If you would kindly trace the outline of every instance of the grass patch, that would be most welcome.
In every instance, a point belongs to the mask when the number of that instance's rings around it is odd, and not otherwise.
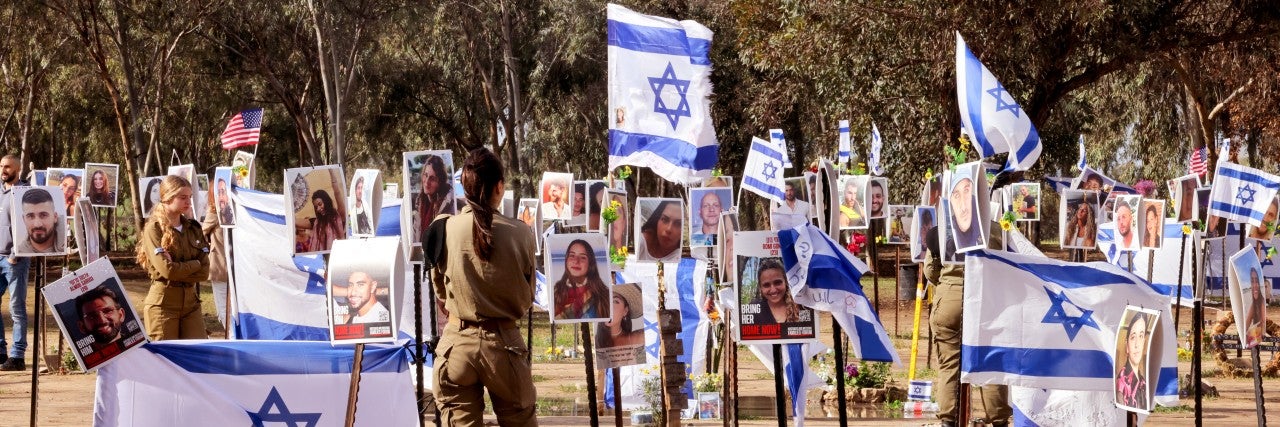
[[[1166,406],[1156,405],[1151,412],[1156,413],[1178,413],[1189,412],[1193,411],[1193,407],[1186,405],[1171,406]]]
[[[532,376],[532,382],[536,383],[546,381],[548,378],[542,375],[534,374]]]
[[[752,375],[752,380],[773,380],[774,376],[767,372],[759,372],[761,373],[756,373]]]

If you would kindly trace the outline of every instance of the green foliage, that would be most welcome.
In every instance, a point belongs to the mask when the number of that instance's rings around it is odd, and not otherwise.
[[[883,388],[891,376],[889,363],[860,361],[858,371],[858,375],[852,378],[849,384],[854,388]]]

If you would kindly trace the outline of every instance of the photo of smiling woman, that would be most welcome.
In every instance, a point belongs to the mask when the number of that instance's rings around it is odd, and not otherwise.
[[[610,313],[610,287],[606,285],[606,277],[608,263],[605,236],[599,233],[578,233],[547,236],[547,263],[548,277],[557,278],[552,291],[553,321],[559,323],[608,320]]]
[[[797,304],[792,297],[784,265],[773,246],[771,239],[776,233],[755,231],[751,232],[739,232],[734,235],[738,282],[739,308],[739,340],[755,343],[792,343],[813,340],[817,329],[816,318],[812,309]]]

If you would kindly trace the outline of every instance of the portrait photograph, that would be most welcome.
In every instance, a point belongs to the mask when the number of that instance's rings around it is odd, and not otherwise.
[[[100,221],[90,202],[87,197],[82,197],[77,200],[81,214],[74,217],[72,223],[75,246],[83,266],[101,257],[100,232]]]
[[[18,256],[66,256],[69,221],[65,214],[67,210],[64,200],[59,195],[59,188],[54,186],[32,187],[13,187],[11,211],[13,244],[14,254]]]
[[[613,306],[611,296],[612,282],[608,273],[610,264],[604,235],[599,233],[573,233],[548,235],[544,252],[548,282],[552,283],[551,291],[552,321],[558,323],[597,322],[609,320]]]
[[[936,174],[921,186],[920,205],[925,206],[931,206],[936,208],[941,197],[942,183],[942,174]]]
[[[925,257],[927,253],[926,242],[928,234],[937,224],[936,220],[937,215],[934,207],[924,206],[914,206],[914,216],[916,220],[915,225],[910,228],[910,253],[911,261],[915,263],[925,262]]]
[[[1112,190],[1116,184],[1115,180],[1089,167],[1085,167],[1072,184],[1072,188],[1089,191],[1098,191],[1101,197],[1106,197]]]
[[[646,309],[640,285],[635,283],[612,285],[611,308],[612,312],[607,321],[595,325],[595,348],[597,369],[601,369],[642,364],[646,363],[644,313],[651,310]]]
[[[64,211],[62,211],[67,218],[75,216],[76,208],[75,200],[81,197],[84,171],[80,169],[56,168],[48,168],[47,186],[55,186],[59,188],[59,193],[63,201]]]
[[[152,177],[147,177],[139,178],[139,183],[138,187],[141,191],[141,195],[140,199],[143,217],[148,218],[154,206],[160,203],[160,186],[163,176],[156,176]]]
[[[600,216],[604,208],[608,206],[608,186],[606,182],[602,180],[590,180],[585,182],[586,194],[586,223],[587,231],[592,232],[601,232],[602,222]]]
[[[284,174],[286,213],[286,228],[295,230],[294,255],[328,253],[336,240],[345,239],[347,235],[345,182],[341,168],[335,165],[286,169]]]
[[[567,226],[586,226],[587,202],[586,204],[587,181],[578,180],[580,181],[573,181],[571,188],[569,197],[570,205],[570,218],[563,223]]]
[[[383,194],[384,199],[396,199],[400,198],[400,191],[399,183],[387,182],[384,181]]]
[[[939,247],[942,252],[940,258],[942,265],[963,265],[965,261],[965,256],[963,252],[957,251],[953,235],[950,230],[952,221],[947,219],[951,217],[950,210],[950,202],[948,198],[940,198],[940,208],[937,227],[937,232]]]
[[[1140,247],[1139,224],[1141,195],[1124,195],[1117,197],[1112,213],[1112,217],[1115,224],[1115,243],[1119,250],[1135,250]]]
[[[541,202],[540,211],[543,221],[568,221],[572,216],[572,201],[573,175],[569,173],[544,172],[539,187],[539,198]]]
[[[815,340],[818,327],[814,311],[795,302],[791,295],[785,268],[776,243],[776,233],[768,231],[735,232],[734,255],[736,259],[737,275],[737,291],[739,308],[735,313],[739,318],[738,338],[741,343],[766,343],[770,344],[807,342]]]
[[[1253,247],[1246,247],[1230,257],[1230,277],[1228,284],[1231,297],[1231,310],[1237,320],[1235,325],[1242,347],[1248,350],[1261,343],[1266,330],[1266,307],[1269,294],[1269,282],[1263,273],[1260,258]]]
[[[689,190],[690,214],[690,247],[706,247],[716,245],[721,214],[732,209],[732,205],[728,204],[731,199],[732,191],[728,188],[693,188]]]
[[[534,235],[538,235],[538,200],[533,198],[521,198],[516,209],[516,213],[514,217],[528,226]]]
[[[195,216],[197,212],[204,212],[197,209],[201,206],[201,201],[198,193],[204,189],[200,189],[197,180],[194,165],[190,164],[183,165],[173,165],[168,167],[166,175],[172,175],[179,176],[187,180],[191,185],[193,190],[191,208],[187,214],[188,218],[203,218]]]
[[[124,353],[148,341],[140,317],[129,300],[115,269],[106,257],[98,259],[42,288],[43,295],[56,313],[55,318],[70,346],[70,351],[82,370],[89,371],[99,368],[114,360]]]
[[[610,203],[617,202],[618,206],[616,210],[617,218],[612,222],[608,224],[607,234],[611,248],[629,248],[631,240],[630,234],[633,227],[632,214],[633,214],[625,191],[617,190],[609,190],[608,195],[610,199]]]
[[[981,196],[985,191],[985,175],[979,161],[960,165],[945,173],[945,182],[944,195],[948,204],[948,228],[950,232],[950,239],[955,246],[955,252],[960,253],[975,249],[980,249],[986,246],[987,235],[985,231],[984,213],[986,204],[982,203]]]
[[[821,229],[829,234],[834,234],[839,228],[840,214],[839,203],[840,197],[839,176],[835,166],[830,160],[825,159],[820,162],[819,169],[818,185],[813,191],[821,196],[817,215],[819,219],[818,224]]]
[[[886,210],[889,216],[885,223],[885,229],[886,243],[892,244],[907,245],[910,241],[910,235],[914,220],[915,206],[905,205],[890,205]]]
[[[874,219],[881,219],[886,217],[887,213],[886,208],[888,205],[888,182],[886,178],[873,177],[868,180],[867,195],[869,218]]]
[[[118,175],[119,166],[114,164],[85,163],[85,174],[88,178],[87,189],[83,191],[90,200],[93,207],[116,207],[119,193]]]
[[[234,172],[233,177],[233,186],[242,187],[249,189],[255,189],[254,182],[256,181],[255,154],[244,151],[237,151],[233,157],[231,166]]]
[[[1141,246],[1144,249],[1158,249],[1162,246],[1163,236],[1165,205],[1165,200],[1149,199],[1142,199],[1140,206],[1139,215]]]
[[[236,216],[231,193],[233,178],[232,168],[228,167],[217,167],[214,172],[213,192],[214,208],[219,221],[219,225],[224,228],[234,228],[236,224]]]
[[[644,198],[637,198],[636,213],[634,223],[635,253],[639,261],[648,261],[678,262],[682,255],[682,248],[685,212],[682,199]]]
[[[867,229],[868,225],[868,216],[866,208],[866,190],[869,177],[864,175],[853,176],[848,174],[839,178],[838,190],[839,202],[839,230]]]
[[[357,169],[353,175],[348,193],[347,205],[348,221],[353,236],[369,237],[376,235],[382,203],[382,191],[379,191],[383,182],[380,170],[374,169]]]
[[[1016,216],[1018,221],[1037,221],[1040,219],[1041,193],[1039,183],[1020,183],[1012,184],[1009,199],[1009,204]]]
[[[784,179],[784,202],[774,205],[770,213],[771,229],[776,230],[788,229],[808,223],[814,214],[810,196],[811,192],[807,180],[803,176]]]
[[[1086,249],[1095,248],[1097,241],[1097,233],[1099,222],[1097,218],[1098,210],[1098,195],[1097,191],[1073,190],[1062,190],[1059,206],[1059,226],[1060,246],[1065,249]]]
[[[738,216],[736,212],[726,212],[721,214],[718,233],[721,238],[717,248],[714,252],[718,263],[720,282],[731,283],[735,281],[736,273],[736,260],[733,255],[734,243],[734,234],[740,230],[738,222]]]
[[[698,412],[698,419],[716,419],[720,418],[721,408],[721,398],[719,393],[715,392],[697,392]]]
[[[1247,224],[1247,232],[1246,237],[1251,240],[1269,242],[1274,237],[1277,224],[1277,213],[1280,212],[1280,197],[1273,197],[1268,205],[1268,207],[1263,217],[1261,226],[1255,226]]]
[[[406,215],[402,215],[401,234],[406,234],[411,246],[420,247],[422,231],[438,214],[456,214],[456,209],[453,188],[453,174],[454,166],[452,152],[447,150],[407,152],[403,154],[402,172],[405,195],[401,208],[409,205],[407,223],[403,222]]]
[[[1156,329],[1159,318],[1159,311],[1132,306],[1127,306],[1117,329],[1117,337],[1113,357],[1115,364],[1113,380],[1115,404],[1125,410],[1142,413],[1149,413],[1153,403],[1153,393],[1158,372],[1150,364],[1152,338],[1157,335]]]
[[[1175,209],[1175,221],[1182,223],[1189,222],[1197,219],[1197,207],[1195,193],[1200,186],[1200,180],[1198,175],[1192,174],[1177,178],[1171,181],[1170,187]]]
[[[335,344],[381,342],[391,342],[395,341],[403,288],[401,275],[404,268],[402,247],[398,236],[356,239],[347,239],[336,241],[331,249],[329,267],[327,274],[327,293],[331,342]]]

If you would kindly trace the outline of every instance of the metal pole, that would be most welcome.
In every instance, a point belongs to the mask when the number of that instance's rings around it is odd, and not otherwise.
[[[42,344],[40,338],[41,333],[33,333],[31,375],[30,426],[34,427],[37,425],[39,380],[38,367],[43,354]],[[29,323],[29,329],[36,332],[42,323],[43,313],[42,289],[46,278],[46,260],[41,257],[35,280],[34,286],[35,302],[35,315]],[[22,305],[26,302],[17,302]]]
[[[1253,365],[1253,378],[1258,426],[1263,427],[1267,426],[1264,394],[1261,374],[1262,366],[1260,356],[1260,349],[1255,345],[1251,350],[1251,354]]]
[[[612,393],[614,402],[614,411],[615,427],[623,427],[623,412],[621,406],[621,401],[620,372],[620,368],[616,367],[609,369],[613,379]]]
[[[786,423],[785,394],[783,383],[782,344],[772,344],[775,393],[775,405],[778,427],[786,427]],[[799,398],[793,396],[793,399]]]
[[[1202,284],[1195,287],[1192,312],[1192,382],[1194,401],[1195,427],[1201,427],[1203,421],[1202,402],[1203,398],[1202,387],[1202,362],[1203,310],[1203,298],[1205,291],[1203,284],[1205,278],[1195,274],[1194,271],[1200,263],[1196,261],[1193,265],[1193,275],[1198,283]],[[1207,253],[1207,244],[1202,250]],[[1195,250],[1195,245],[1193,241],[1193,253]]]
[[[833,333],[833,343],[837,343],[834,347],[836,384],[838,403],[838,409],[840,424],[842,426],[848,425],[846,392],[845,387],[845,372],[844,367],[846,363],[845,356],[842,346],[837,344],[841,341],[842,331],[841,326],[833,321],[832,325]],[[794,399],[798,398],[793,396]]]
[[[425,354],[423,341],[422,306],[421,300],[422,296],[422,264],[413,264],[414,304],[414,323],[416,368],[415,372],[417,383],[415,388],[419,426],[425,425],[424,415],[425,411],[425,395],[424,372]]]

